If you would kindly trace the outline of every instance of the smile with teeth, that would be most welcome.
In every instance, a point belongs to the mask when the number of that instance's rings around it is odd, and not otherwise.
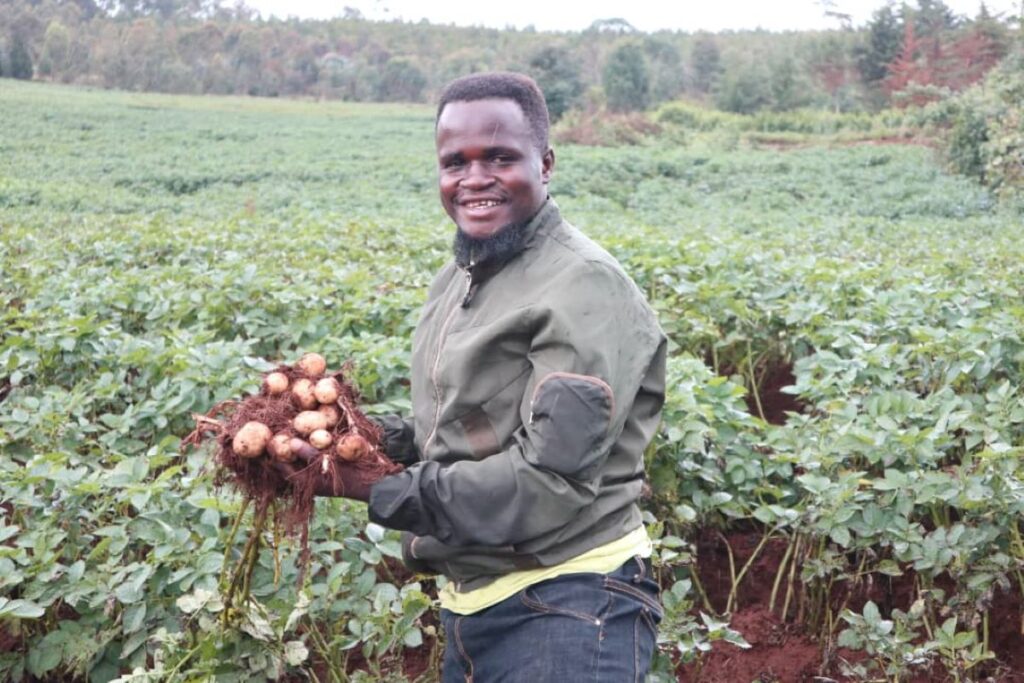
[[[501,202],[494,200],[480,200],[476,201],[470,201],[462,203],[464,207],[469,209],[492,208],[490,207],[498,206]]]

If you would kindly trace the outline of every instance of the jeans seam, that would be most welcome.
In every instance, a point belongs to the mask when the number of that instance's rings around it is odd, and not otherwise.
[[[630,585],[607,576],[604,580],[606,588],[624,593],[632,596],[639,600],[646,606],[659,615],[662,613],[662,608],[657,602],[639,590]]]
[[[595,683],[600,683],[601,669],[601,658],[603,651],[603,647],[605,623],[604,619],[598,619],[599,628],[597,636],[597,651],[596,660],[594,663],[594,679]],[[612,612],[614,597],[608,593],[608,599],[605,610],[606,615]]]
[[[634,639],[634,662],[633,677],[634,683],[642,683],[639,681],[640,663],[640,640],[639,625],[640,619],[646,612],[646,608],[642,608],[636,619],[634,621],[634,631],[633,635]]]
[[[468,665],[469,672],[465,677],[467,683],[471,683],[473,679],[474,669],[473,662],[466,651],[463,644],[461,634],[461,623],[463,619],[462,617],[456,618],[454,626],[456,644],[460,654]]]
[[[537,599],[531,598],[528,593],[529,588],[523,590],[520,597],[523,604],[528,608],[546,614],[556,614],[578,619],[591,624],[602,625],[602,620],[598,617],[568,609],[552,607],[544,603]]]

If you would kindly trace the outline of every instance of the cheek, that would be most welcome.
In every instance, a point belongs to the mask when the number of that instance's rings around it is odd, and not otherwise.
[[[442,178],[439,182],[439,194],[442,205],[450,212],[454,195],[457,189],[457,183]]]

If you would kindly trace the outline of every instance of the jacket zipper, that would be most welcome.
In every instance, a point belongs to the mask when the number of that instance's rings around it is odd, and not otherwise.
[[[435,414],[432,428],[424,444],[423,453],[426,455],[438,430],[441,408],[441,395],[439,384],[438,371],[442,349],[451,323],[460,307],[464,307],[472,288],[472,264],[467,268],[463,269],[465,274],[466,284],[466,290],[464,295],[461,299],[457,299],[444,322],[440,331],[436,349],[435,356],[431,371],[431,379],[433,384],[435,401]]]

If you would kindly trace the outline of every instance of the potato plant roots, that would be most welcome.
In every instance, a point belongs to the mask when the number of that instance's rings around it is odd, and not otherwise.
[[[271,528],[276,543],[278,530],[300,539],[299,586],[303,584],[309,561],[308,532],[314,511],[316,491],[328,488],[344,494],[340,468],[345,468],[346,481],[368,485],[383,476],[401,471],[402,467],[388,459],[381,449],[381,429],[358,409],[358,392],[346,379],[343,370],[325,376],[335,378],[340,388],[337,404],[342,417],[330,430],[334,441],[308,462],[297,460],[292,463],[294,473],[290,475],[268,453],[255,457],[243,457],[233,450],[233,439],[242,426],[250,422],[263,423],[275,435],[304,438],[293,426],[294,419],[303,410],[289,391],[271,396],[264,383],[259,394],[217,404],[205,415],[194,415],[196,427],[182,442],[182,449],[197,447],[212,439],[215,445],[212,461],[217,487],[232,487],[243,495],[243,503],[226,542],[225,571],[222,576],[226,621],[233,605],[244,604],[248,597],[251,578],[265,531]],[[365,439],[370,448],[368,455],[353,461],[344,461],[335,456],[334,445],[338,438],[354,433]],[[254,510],[248,538],[233,571],[228,570],[234,540],[249,506]],[[302,378],[314,380],[296,367],[282,365],[273,370],[287,375],[290,385]]]

